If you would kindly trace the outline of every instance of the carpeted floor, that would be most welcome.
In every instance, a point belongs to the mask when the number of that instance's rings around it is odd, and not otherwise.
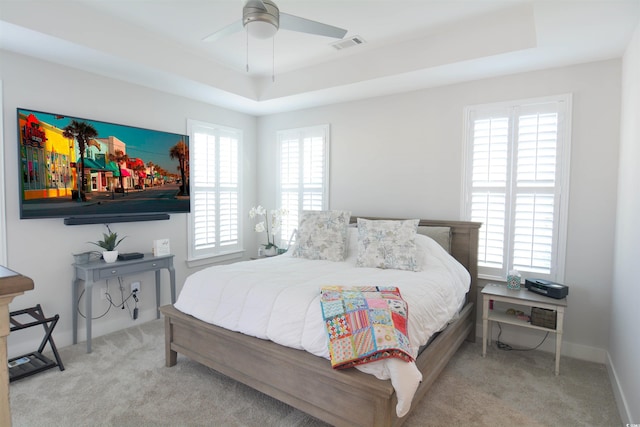
[[[85,342],[59,350],[66,370],[61,372],[57,368],[10,383],[10,400],[14,427],[57,426],[299,426],[326,426],[322,422],[236,382],[180,355],[177,366],[170,368],[164,366],[163,320],[157,320],[93,339],[93,353],[85,354]],[[557,377],[553,375],[554,355],[537,351],[525,352],[507,352],[490,348],[486,358],[481,358],[481,343],[464,344],[423,400],[417,403],[405,426],[621,426],[605,366],[564,357],[561,361],[561,374]]]

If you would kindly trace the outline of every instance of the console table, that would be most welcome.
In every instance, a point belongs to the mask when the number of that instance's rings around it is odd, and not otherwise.
[[[10,326],[9,303],[17,296],[22,295],[25,291],[34,289],[34,280],[1,266],[0,267],[0,426],[11,426],[11,420],[9,398],[9,372],[7,362],[7,337],[10,331]]]
[[[174,255],[155,256],[146,253],[143,258],[107,263],[101,260],[84,263],[73,263],[74,277],[72,283],[72,302],[73,344],[77,344],[78,318],[78,293],[79,282],[84,282],[85,300],[85,312],[87,353],[91,352],[92,293],[93,284],[103,280],[152,271],[155,271],[156,298],[157,318],[160,319],[160,273],[162,269],[168,269],[170,276],[171,303],[176,303],[175,273],[173,262]]]

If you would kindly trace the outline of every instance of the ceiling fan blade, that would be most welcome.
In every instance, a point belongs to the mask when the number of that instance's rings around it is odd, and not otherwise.
[[[310,20],[281,12],[280,15],[280,28],[294,31],[342,39],[348,31],[347,30],[337,27]]]
[[[232,34],[240,31],[244,28],[241,19],[235,22],[207,36],[202,39],[202,41],[209,42],[215,41]]]

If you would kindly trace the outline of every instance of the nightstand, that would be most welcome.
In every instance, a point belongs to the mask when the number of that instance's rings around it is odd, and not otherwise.
[[[482,357],[486,356],[487,343],[491,344],[491,336],[488,334],[491,320],[492,321],[545,331],[556,334],[555,367],[555,374],[559,375],[559,367],[563,329],[563,325],[564,311],[567,306],[567,298],[560,299],[556,299],[540,295],[523,288],[516,290],[508,289],[506,285],[488,284],[482,289],[483,305],[483,344]],[[555,311],[556,315],[556,327],[552,328],[534,325],[527,321],[505,313],[500,313],[490,310],[490,300],[504,302],[520,306],[533,307]]]

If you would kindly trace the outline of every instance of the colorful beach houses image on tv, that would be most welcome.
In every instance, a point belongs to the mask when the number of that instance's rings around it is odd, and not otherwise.
[[[17,109],[18,123],[21,194],[21,219],[82,215],[189,212],[189,137],[185,135],[23,109]]]

